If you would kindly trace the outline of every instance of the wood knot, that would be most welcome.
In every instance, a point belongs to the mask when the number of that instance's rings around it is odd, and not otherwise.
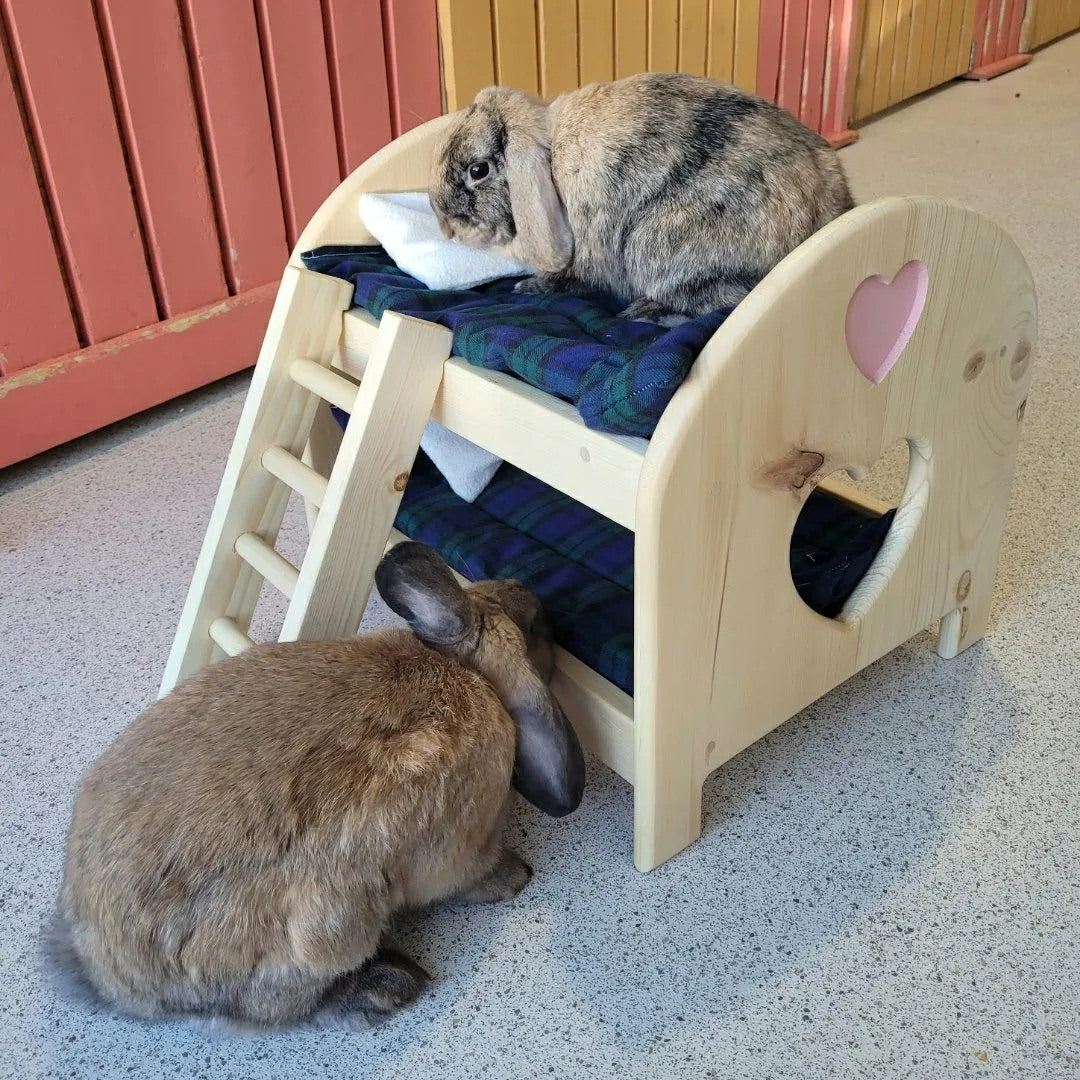
[[[959,580],[956,591],[956,598],[958,603],[962,603],[968,597],[971,588],[972,576],[970,570],[965,570]]]
[[[1026,409],[1027,399],[1024,399],[1018,404],[1016,416],[1018,421],[1022,421],[1025,415]]]
[[[965,366],[963,373],[963,377],[966,382],[972,381],[980,374],[984,367],[986,362],[986,356],[984,352],[980,351],[971,356]]]
[[[1012,380],[1018,380],[1023,376],[1027,369],[1030,361],[1031,349],[1029,343],[1021,341],[1017,346],[1012,359],[1010,367]]]
[[[407,485],[410,475],[411,474],[407,471],[398,474],[393,483],[394,491],[399,493],[404,491]]]
[[[759,471],[757,478],[760,483],[768,487],[798,491],[805,487],[821,470],[825,461],[825,456],[819,452],[800,449],[793,449],[781,459],[764,465]]]
[[[961,610],[960,641],[962,641],[966,638],[969,628],[969,609],[965,606]]]

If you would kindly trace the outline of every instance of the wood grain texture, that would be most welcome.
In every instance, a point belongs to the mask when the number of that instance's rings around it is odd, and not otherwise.
[[[777,104],[794,115],[799,115],[803,83],[809,0],[786,0],[784,8],[783,35],[781,49]]]
[[[377,340],[358,391],[281,631],[279,640],[336,639],[356,632],[365,610],[378,564],[394,521],[442,375],[451,340],[449,329],[389,312],[381,320]]]
[[[75,303],[88,340],[93,344],[157,321],[158,313],[143,248],[143,241],[130,186],[91,0],[2,0],[12,47],[25,94],[28,116],[41,163]]]
[[[339,174],[344,177],[392,139],[388,81],[383,41],[382,14],[380,0],[323,0],[324,23],[338,152]]]
[[[708,43],[706,67],[706,73],[709,77],[725,82],[733,82],[735,78],[735,52],[736,40],[737,0],[710,0],[708,15]],[[756,38],[754,44],[756,53]]]
[[[1030,43],[1032,47],[1042,46],[1065,34],[1080,28],[1080,5],[1074,0],[1030,0],[1035,5],[1034,18]]]
[[[219,617],[230,618],[242,635],[247,633],[263,579],[234,551],[237,538],[251,532],[273,546],[291,492],[260,464],[267,448],[278,445],[296,457],[302,452],[319,400],[291,381],[287,370],[293,359],[302,356],[328,365],[341,331],[341,313],[351,301],[351,285],[343,281],[289,266],[283,275],[265,331],[263,342],[163,676],[161,695],[221,654],[208,633],[209,624]]]
[[[617,79],[648,70],[648,0],[615,0],[615,71]]]
[[[614,76],[614,0],[578,0],[577,16],[579,40],[578,44],[579,84],[584,86],[594,82],[609,82]]]
[[[679,0],[649,0],[648,25],[648,71],[676,71],[678,66],[678,28]]]
[[[733,82],[745,90],[755,93],[758,83],[759,36],[761,19],[759,0],[737,0]]]
[[[715,767],[840,682],[944,615],[956,640],[941,642],[945,654],[973,643],[984,631],[1019,435],[1018,406],[1026,398],[1035,336],[1035,297],[1030,272],[1014,243],[989,220],[940,199],[886,199],[856,208],[795,251],[749,296],[717,333],[668,407],[648,448],[640,486],[635,556],[635,762],[636,862],[647,869],[684,847],[700,830],[700,784]],[[795,519],[816,479],[849,466],[867,466],[900,438],[916,438],[929,456],[929,470],[914,470],[900,509],[923,500],[918,523],[898,556],[872,604],[839,620],[824,619],[805,606],[789,583],[788,547]],[[844,335],[844,311],[858,283],[875,273],[891,278],[900,266],[917,257],[929,268],[930,292],[920,321],[899,362],[879,387],[863,378],[848,358]],[[770,480],[765,464],[782,461],[795,448],[811,448],[824,464],[796,487]],[[985,356],[977,377],[964,379],[973,355]],[[754,584],[765,579],[789,584],[763,593]],[[845,421],[837,424],[838,401],[845,402]]]
[[[579,82],[577,51],[577,15],[576,0],[537,0],[538,38],[541,95],[546,99],[577,87]]]
[[[10,254],[0,261],[0,377],[44,360],[77,350],[79,344],[66,293],[66,286],[40,191],[30,144],[26,138],[12,73],[5,62],[0,62],[0,192],[0,251]],[[9,255],[18,251],[17,260]]]
[[[435,0],[383,0],[383,22],[388,70],[390,81],[393,130],[396,137],[442,113],[442,92],[439,57],[438,26]]]
[[[866,118],[873,114],[873,93],[879,56],[878,40],[883,12],[884,0],[864,0],[864,13],[858,51],[858,58],[853,117],[858,120]]]
[[[98,8],[120,118],[157,296],[165,315],[177,315],[220,299],[228,293],[179,12],[174,0],[99,0]]]
[[[799,116],[804,124],[816,131],[821,129],[825,100],[826,58],[829,42],[829,23],[832,5],[830,0],[810,0],[807,13],[807,26],[803,66],[804,66],[799,109]]]
[[[438,10],[439,30],[444,69],[444,81],[448,111],[454,111],[469,105],[478,91],[496,82],[495,61],[492,45],[492,13],[490,0],[439,0]],[[516,16],[511,21],[517,26],[521,21],[521,6],[518,2]],[[506,5],[501,30],[507,31]]]
[[[331,96],[320,0],[256,0],[267,88],[285,215],[286,232],[291,244],[302,227],[340,180],[333,109]]]
[[[776,103],[779,95],[779,82],[784,35],[784,0],[760,0],[760,27],[758,44],[757,81],[757,94]]]
[[[492,26],[494,38],[496,79],[500,84],[515,87],[531,94],[539,94],[540,90],[535,0],[492,0]]]
[[[854,135],[849,129],[854,107],[858,60],[857,52],[861,38],[862,6],[855,0],[832,0],[830,13],[822,124],[822,133],[831,140],[846,140]]]
[[[476,367],[457,357],[447,360],[440,389],[431,407],[431,417],[455,433],[469,431],[469,440],[630,530],[635,528],[637,485],[647,443],[643,439],[605,434],[586,427],[577,409],[509,375]],[[352,310],[345,315],[341,365],[344,371],[361,381],[376,341],[377,323],[364,311]]]
[[[0,468],[30,457],[251,366],[255,360],[273,300],[273,285],[262,287],[84,349],[32,366],[0,380]]]
[[[703,76],[706,72],[706,62],[709,32],[708,21],[709,12],[707,0],[680,0],[678,30],[678,71]]]
[[[288,253],[284,218],[254,5],[213,0],[181,0],[194,67],[192,72],[207,150],[226,276],[234,294],[277,279]]]

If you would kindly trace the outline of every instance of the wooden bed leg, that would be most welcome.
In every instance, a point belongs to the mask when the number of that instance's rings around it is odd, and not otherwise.
[[[992,589],[987,588],[964,596],[960,606],[944,615],[940,621],[937,645],[937,653],[944,659],[953,659],[983,637],[988,626]]]
[[[641,765],[637,764],[638,776],[634,792],[634,863],[639,871],[648,872],[678,854],[700,838],[702,826],[702,787],[696,782],[687,783],[685,778],[653,776],[652,783],[643,783]],[[670,753],[674,748],[669,745],[666,749]]]

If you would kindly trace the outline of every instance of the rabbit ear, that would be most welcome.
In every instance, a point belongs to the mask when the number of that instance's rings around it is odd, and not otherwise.
[[[573,241],[566,215],[552,177],[550,150],[530,132],[514,132],[514,124],[510,123],[506,154],[506,175],[512,212],[517,233],[515,248],[519,256],[537,271],[551,273],[559,272],[569,264],[573,248]]]
[[[448,646],[461,642],[473,627],[475,619],[473,605],[447,565],[433,548],[415,541],[406,541],[396,545],[384,555],[375,572],[375,581],[378,592],[390,608],[408,622],[413,632],[421,639],[432,644]]]
[[[549,815],[559,817],[569,814],[580,805],[584,790],[585,768],[583,753],[575,732],[554,696],[537,674],[531,673],[527,679],[521,679],[511,700],[504,702],[516,728],[516,750],[513,786],[531,803]]]

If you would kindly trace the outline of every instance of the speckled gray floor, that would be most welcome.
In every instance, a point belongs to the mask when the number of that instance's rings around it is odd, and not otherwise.
[[[940,192],[974,204],[1012,230],[1033,265],[1040,292],[1041,338],[989,639],[951,664],[936,659],[929,634],[917,638],[727,764],[707,785],[704,838],[693,849],[648,876],[632,870],[631,795],[625,783],[594,767],[585,807],[564,823],[521,809],[511,831],[539,874],[517,903],[500,908],[441,910],[408,919],[403,944],[438,975],[434,991],[411,1013],[368,1035],[310,1034],[211,1043],[179,1026],[150,1027],[58,1003],[43,986],[35,955],[36,930],[52,903],[70,802],[80,772],[154,694],[242,400],[242,378],[0,475],[0,1065],[2,1077],[508,1077],[791,1078],[984,1076],[1049,1080],[1080,1075],[1080,806],[1077,761],[1080,714],[1080,519],[1075,462],[1080,458],[1080,188],[1080,42],[1080,35],[1041,53],[1030,67],[988,85],[958,84],[874,123],[844,156],[861,199],[887,192]],[[284,546],[303,542],[294,507]]]

